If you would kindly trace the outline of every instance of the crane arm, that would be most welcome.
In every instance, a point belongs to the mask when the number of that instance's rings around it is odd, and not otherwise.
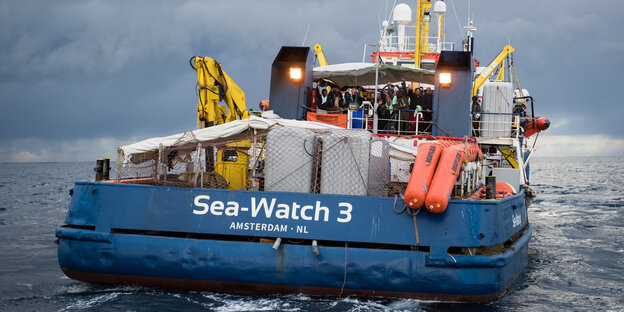
[[[197,83],[199,102],[197,107],[198,115],[198,128],[203,128],[210,125],[222,124],[228,122],[238,119],[244,119],[249,117],[249,112],[246,108],[245,99],[245,95],[241,88],[222,70],[220,63],[209,57],[200,57],[196,56],[190,59],[192,67],[196,70],[198,77],[198,83]],[[222,100],[226,103],[227,109],[227,116],[226,113],[226,107],[218,104]]]
[[[319,61],[319,66],[328,66],[328,63],[325,57],[320,44],[316,44],[314,47],[317,57]]]
[[[473,84],[473,96],[475,96],[478,90],[492,73],[494,72],[496,68],[502,64],[506,56],[514,52],[516,50],[512,46],[506,45],[502,50],[496,57],[481,73],[475,80]]]

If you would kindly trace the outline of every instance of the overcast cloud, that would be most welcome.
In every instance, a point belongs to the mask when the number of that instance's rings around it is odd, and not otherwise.
[[[187,62],[192,55],[209,56],[221,62],[224,68],[246,93],[247,106],[255,108],[260,100],[268,99],[271,62],[282,45],[301,45],[307,28],[311,24],[305,45],[321,44],[330,63],[361,61],[364,43],[377,43],[379,23],[386,13],[386,1],[25,1],[0,1],[0,161],[63,161],[92,160],[102,156],[114,157],[116,147],[141,139],[194,129],[196,119],[195,74]],[[474,0],[471,10],[477,30],[475,56],[485,65],[509,42],[516,48],[514,59],[522,87],[527,88],[536,99],[536,113],[550,118],[553,126],[544,134],[539,155],[624,155],[624,129],[620,75],[624,68],[623,1],[594,1],[589,8],[586,1],[514,1]],[[463,27],[467,20],[467,1],[448,1],[447,32],[451,40],[460,41],[459,28],[453,10],[453,3]]]

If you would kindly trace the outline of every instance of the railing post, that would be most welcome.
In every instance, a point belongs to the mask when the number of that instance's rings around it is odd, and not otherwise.
[[[116,173],[116,182],[120,182],[121,170],[121,166],[123,159],[123,151],[119,148],[118,147],[117,153],[116,168],[117,166]]]

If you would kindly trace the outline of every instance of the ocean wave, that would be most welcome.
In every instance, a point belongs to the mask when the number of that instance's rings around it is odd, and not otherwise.
[[[89,298],[83,299],[79,299],[75,302],[59,310],[59,312],[75,310],[80,310],[90,308],[101,305],[112,300],[116,298],[123,293],[116,292],[112,292],[114,293],[109,293]]]

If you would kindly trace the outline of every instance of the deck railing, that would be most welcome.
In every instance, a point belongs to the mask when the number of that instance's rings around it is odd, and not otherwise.
[[[515,113],[495,113],[481,112],[478,120],[472,119],[472,136],[477,138],[512,137],[518,138],[521,133],[521,124],[519,114]],[[412,118],[415,110],[405,109],[394,113],[388,118],[384,118],[378,117],[378,124],[377,133],[382,134],[411,135],[427,135],[432,133],[432,129],[436,126],[432,120],[422,120],[423,116],[422,112],[418,112],[416,120]],[[358,128],[372,130],[373,126],[373,117],[357,115],[349,111],[348,128]]]
[[[520,134],[520,129],[519,114],[515,113],[495,113],[481,112],[478,120],[473,119],[472,124],[473,137],[485,138],[502,137],[513,137],[518,138]]]
[[[378,117],[378,122],[377,133],[382,134],[411,135],[430,135],[432,131],[433,123],[431,120],[422,120],[423,116],[422,112],[411,109],[403,109],[393,113],[387,118]],[[357,116],[350,112],[349,111],[350,117],[349,128],[361,128],[363,129],[372,130],[373,117]],[[413,116],[415,112],[417,116]]]

